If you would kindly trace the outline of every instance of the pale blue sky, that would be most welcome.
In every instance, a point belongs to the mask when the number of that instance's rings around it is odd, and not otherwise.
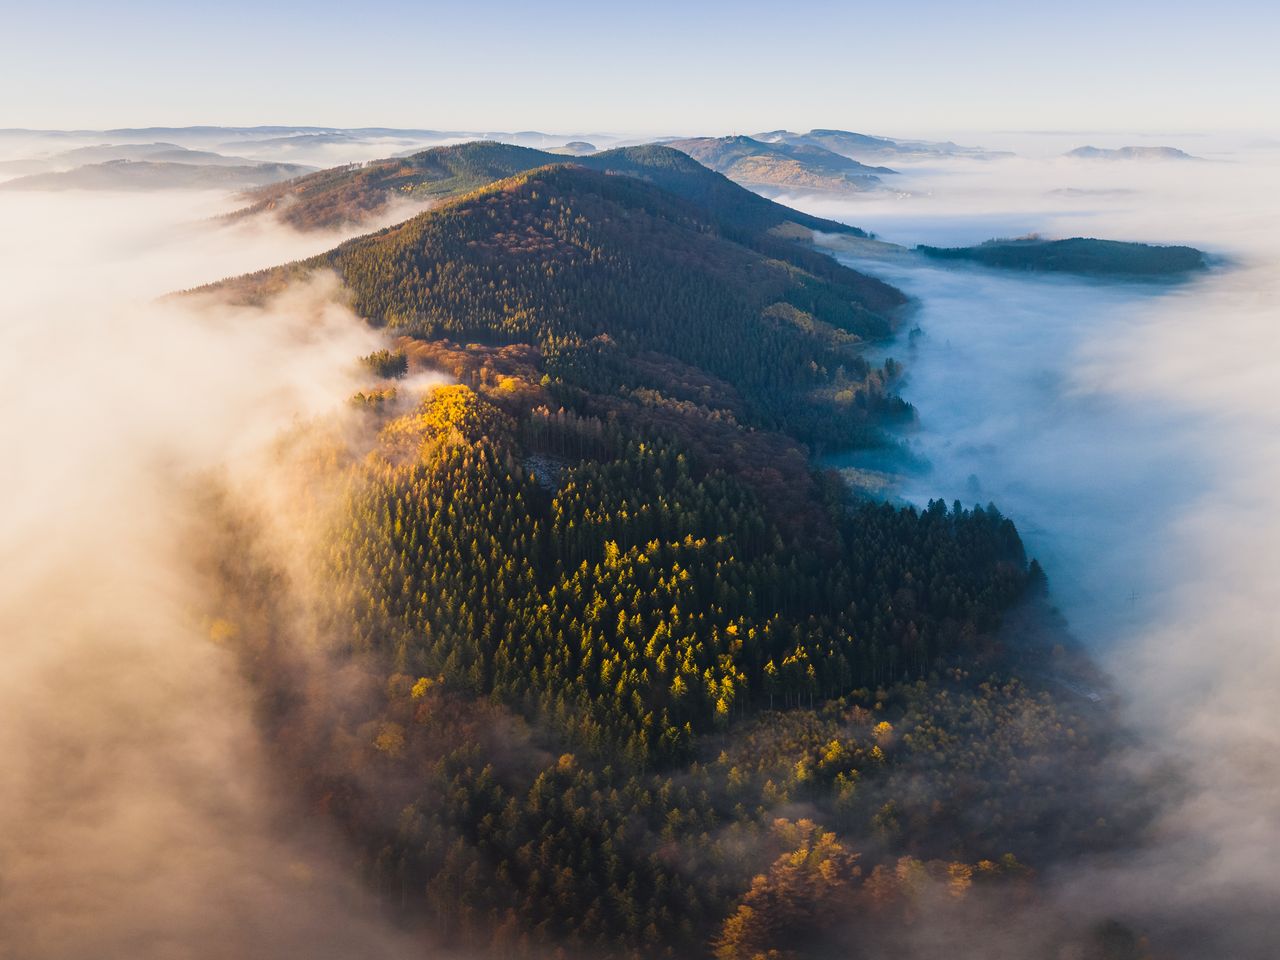
[[[1275,130],[1280,124],[1280,4],[1258,0],[1122,0],[1043,3],[1036,0],[900,0],[875,4],[821,0],[593,3],[570,0],[411,3],[400,0],[177,3],[170,0],[0,0],[0,127],[97,127],[141,125],[292,123],[659,133],[752,131],[777,127],[840,126],[898,135],[965,129]]]

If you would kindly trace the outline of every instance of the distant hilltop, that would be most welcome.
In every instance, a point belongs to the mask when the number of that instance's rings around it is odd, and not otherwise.
[[[1014,156],[1010,152],[989,151],[976,147],[968,147],[949,142],[940,142],[917,140],[897,140],[843,130],[818,128],[801,135],[785,130],[776,130],[755,134],[753,139],[766,143],[780,143],[819,147],[853,159],[870,159],[883,160],[897,158],[959,157],[990,159]]]
[[[566,143],[559,147],[549,148],[546,152],[559,155],[584,156],[598,152],[598,148],[593,144],[589,142],[578,140],[574,140]]]
[[[753,189],[794,190],[828,192],[859,192],[881,187],[880,175],[892,175],[896,172],[885,166],[869,166],[821,146],[783,141],[767,142],[744,136],[732,136],[720,138],[696,138],[668,141],[666,145],[682,151],[707,167]]]
[[[1200,159],[1174,147],[1164,146],[1129,146],[1113,149],[1099,148],[1091,146],[1083,146],[1067,152],[1066,156],[1081,159],[1108,160],[1196,160]]]

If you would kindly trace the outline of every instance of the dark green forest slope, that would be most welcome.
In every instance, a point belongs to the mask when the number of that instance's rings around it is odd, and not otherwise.
[[[219,285],[207,292],[252,303],[321,268],[336,271],[354,308],[395,340],[365,360],[370,382],[351,407],[366,429],[308,455],[310,481],[295,499],[318,541],[285,567],[255,557],[253,523],[228,517],[218,574],[226,590],[212,629],[235,642],[262,696],[262,716],[284,771],[355,844],[364,875],[406,926],[471,955],[501,957],[718,957],[722,960],[878,956],[924,920],[982,925],[989,903],[1024,903],[1035,896],[1035,871],[1071,851],[1107,850],[1129,831],[1131,815],[1105,778],[1106,709],[1084,698],[1055,696],[1039,677],[1067,671],[1071,659],[1037,618],[1045,588],[1012,523],[991,506],[911,508],[853,500],[835,477],[815,469],[806,444],[872,442],[905,409],[890,390],[895,365],[872,367],[858,351],[892,330],[900,294],[773,233],[774,224],[627,176],[562,165],[520,174],[312,260]],[[1082,943],[1080,932],[1045,922],[1034,950],[1054,957]],[[406,395],[402,375],[440,369],[457,379],[420,397]],[[283,585],[301,564],[318,600],[300,617]]]

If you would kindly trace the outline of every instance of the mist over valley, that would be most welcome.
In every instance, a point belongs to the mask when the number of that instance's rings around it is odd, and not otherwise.
[[[1270,584],[1277,556],[1277,152],[1239,136],[1187,141],[1199,164],[1140,149],[1109,162],[1069,155],[1083,134],[934,133],[888,138],[834,129],[672,139],[625,132],[477,134],[405,127],[204,127],[1,132],[0,432],[12,468],[3,472],[0,710],[0,957],[335,957],[1098,958],[1270,957],[1280,893],[1273,695],[1280,682]],[[1087,140],[1118,150],[1144,138],[1117,132]]]

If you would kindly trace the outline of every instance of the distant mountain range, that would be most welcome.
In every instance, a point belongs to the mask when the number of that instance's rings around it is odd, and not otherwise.
[[[381,144],[425,147],[484,139],[549,150],[580,151],[582,143],[598,146],[637,145],[638,141],[616,135],[582,132],[557,134],[540,131],[473,131],[420,128],[364,127],[353,128],[306,126],[268,125],[244,127],[210,126],[119,128],[108,130],[56,130],[0,129],[0,144],[6,140],[35,141],[86,146],[85,141],[115,144],[151,144],[161,141],[184,147],[232,152],[262,150],[272,154],[264,159],[281,159],[274,151],[306,151]],[[780,129],[756,134],[749,138],[764,143],[819,147],[852,159],[883,161],[894,159],[956,156],[988,158],[1011,155],[942,141],[899,140],[836,129],[817,128],[803,134]],[[662,142],[686,138],[666,137]]]
[[[368,127],[351,128],[296,125],[223,126],[210,125],[193,125],[189,126],[157,126],[137,128],[115,128],[104,130],[45,130],[26,128],[0,128],[0,135],[18,134],[70,138],[101,135],[111,140],[124,141],[162,137],[170,138],[243,136],[259,138],[306,135],[341,135],[353,138],[370,138],[403,136],[448,138],[476,136],[479,131],[442,130],[419,128]],[[564,136],[533,131],[520,131],[513,133],[485,133],[490,137],[508,137],[562,141]]]
[[[41,173],[72,170],[85,165],[106,163],[118,160],[229,166],[251,166],[258,162],[243,157],[226,155],[206,150],[196,150],[166,142],[117,144],[105,143],[75,148],[51,154],[0,162],[0,174],[28,175]],[[305,172],[309,168],[302,167],[297,173]]]
[[[0,167],[0,175],[41,173],[85,163],[121,159],[196,162],[190,157],[144,155],[159,146],[247,158],[244,162],[281,162],[305,164],[316,170],[347,162],[363,162],[378,158],[407,155],[430,147],[481,139],[576,154],[583,152],[582,144],[591,144],[590,153],[600,146],[619,146],[620,137],[601,134],[551,134],[538,131],[493,132],[379,127],[353,128],[298,126],[221,127],[195,126],[187,127],[154,127],[64,131],[48,130],[0,129],[0,158],[7,158],[13,167]],[[53,168],[44,163],[61,152],[102,146],[108,148],[100,155],[80,158],[78,163],[63,163]]]
[[[356,128],[278,125],[248,126],[198,126],[117,128],[107,130],[39,130],[20,128],[0,128],[0,139],[43,140],[67,143],[91,139],[104,143],[125,144],[148,143],[161,140],[192,146],[239,149],[248,146],[298,146],[371,143],[379,141],[401,141],[405,143],[439,144],[479,139],[494,140],[544,148],[560,147],[571,141],[616,143],[619,137],[586,133],[554,134],[537,131],[470,131],[417,128],[363,127]]]
[[[1013,156],[1011,152],[986,150],[981,148],[961,146],[954,143],[917,140],[896,140],[837,129],[814,129],[804,134],[778,130],[755,134],[753,139],[767,143],[778,143],[802,146],[815,146],[853,159],[880,161],[886,160],[949,157],[963,157],[983,159],[993,159]]]
[[[1196,160],[1200,159],[1174,147],[1164,146],[1127,146],[1115,149],[1098,148],[1091,146],[1083,146],[1067,152],[1066,157],[1082,159],[1119,161],[1136,160]]]
[[[709,168],[725,175],[739,184],[755,189],[792,191],[796,190],[828,192],[860,192],[882,187],[881,175],[892,175],[896,172],[885,166],[869,166],[818,145],[783,141],[767,142],[744,136],[697,138],[667,141],[666,145],[682,151]]]
[[[121,159],[83,165],[71,170],[55,171],[22,176],[0,183],[0,190],[145,190],[168,189],[218,189],[241,190],[259,187],[298,176],[310,169],[293,164],[261,163],[230,165],[218,162],[201,164]]]

